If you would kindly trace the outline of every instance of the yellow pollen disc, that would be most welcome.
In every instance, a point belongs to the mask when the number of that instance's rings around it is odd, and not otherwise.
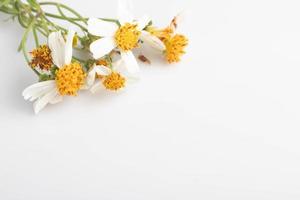
[[[120,49],[126,51],[131,50],[136,47],[137,47],[140,35],[141,35],[141,32],[137,30],[137,25],[126,23],[125,25],[121,26],[118,30],[115,35],[115,40],[117,44]]]
[[[112,72],[110,75],[106,76],[103,82],[103,85],[107,88],[105,89],[111,90],[115,90],[115,91],[120,89],[124,87],[125,87],[125,85],[126,79],[119,74],[120,73]]]
[[[81,66],[79,63],[71,63],[71,64],[63,66],[63,67],[59,69],[56,73],[56,82],[57,88],[61,96],[62,95],[63,96],[67,95],[72,96],[76,96],[78,91],[82,86],[84,84],[86,75]]]
[[[167,60],[169,63],[178,62],[180,61],[180,57],[185,53],[184,49],[188,44],[188,40],[185,36],[176,34],[178,35],[173,36],[175,37],[173,37],[166,41],[165,40],[166,50],[165,55]]]
[[[51,53],[51,51],[47,45],[43,45],[35,49],[31,52],[32,58],[32,60],[30,64],[32,68],[38,67],[43,70],[50,70],[53,64]]]

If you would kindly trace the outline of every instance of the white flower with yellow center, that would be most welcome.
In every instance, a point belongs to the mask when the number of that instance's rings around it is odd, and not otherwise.
[[[142,31],[140,39],[155,49],[160,50],[158,51],[164,52],[168,50],[168,46],[165,44],[166,38],[167,40],[169,36],[170,38],[172,33],[173,34],[177,28],[179,22],[182,22],[184,16],[182,15],[185,13],[181,13],[179,14],[173,18],[170,24],[166,29],[160,30],[152,26],[147,26],[146,30],[144,30]]]
[[[147,42],[153,47],[159,50],[163,50],[163,54],[165,55],[166,60],[170,63],[179,62],[182,55],[185,54],[185,50],[184,50],[188,44],[188,40],[185,36],[181,34],[177,34],[176,32],[178,25],[179,22],[182,22],[183,18],[183,13],[181,13],[174,17],[169,26],[163,29],[158,29],[149,25],[146,29],[147,33],[153,37],[144,38],[144,41]],[[163,42],[164,48],[161,48],[156,45],[155,40],[159,40]],[[152,38],[151,40],[148,38]]]
[[[35,101],[33,106],[36,114],[40,112],[47,104],[55,104],[62,101],[63,97],[67,95],[72,96],[76,96],[79,89],[81,89],[84,84],[86,75],[79,63],[72,62],[72,52],[73,54],[72,44],[75,32],[70,29],[65,42],[63,35],[59,32],[53,32],[49,35],[48,40],[48,45],[50,49],[53,62],[58,68],[56,72],[55,80],[51,80],[37,83],[32,85],[28,87],[23,91],[23,95],[26,100]]]
[[[102,65],[95,65],[89,72],[87,78],[86,84],[92,93],[96,93],[99,90],[103,88],[113,91],[117,91],[125,87],[125,85],[127,80],[126,79],[121,73],[118,69],[118,66],[119,68],[121,62],[120,61],[112,64],[112,68]]]
[[[123,62],[129,73],[136,74],[139,70],[137,62],[132,52],[133,49],[137,47],[140,39],[149,37],[154,38],[147,32],[143,30],[149,23],[150,21],[149,17],[144,17],[141,19],[136,21],[131,14],[129,2],[125,0],[120,0],[118,13],[119,15],[118,19],[120,23],[120,26],[114,23],[95,18],[90,18],[88,21],[88,30],[91,35],[102,37],[94,42],[90,45],[90,50],[93,55],[94,59],[99,59],[110,53],[112,50],[117,49],[120,51]],[[160,40],[156,41],[163,47],[164,47]]]

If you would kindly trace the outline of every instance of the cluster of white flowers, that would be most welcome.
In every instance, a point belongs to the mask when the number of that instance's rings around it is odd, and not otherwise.
[[[166,28],[160,29],[153,26],[149,17],[144,16],[137,20],[133,16],[130,11],[128,1],[119,1],[117,24],[109,21],[96,18],[90,18],[87,20],[88,42],[88,49],[92,56],[87,62],[83,62],[73,59],[73,47],[77,36],[74,30],[69,30],[64,35],[61,31],[51,32],[48,36],[48,44],[34,50],[32,55],[35,65],[31,67],[48,66],[46,62],[50,63],[50,67],[41,69],[41,67],[38,70],[51,72],[48,79],[39,82],[28,87],[23,91],[23,95],[26,100],[34,101],[34,109],[35,113],[39,113],[47,104],[54,104],[62,101],[64,96],[76,96],[79,90],[89,90],[94,93],[102,88],[115,91],[122,89],[125,85],[128,78],[133,77],[137,77],[139,73],[139,66],[132,50],[138,47],[141,40],[161,52],[169,63],[178,62],[188,42],[187,37],[175,33],[177,22],[177,17]],[[120,72],[126,70],[126,75]],[[144,61],[149,59],[143,56]]]

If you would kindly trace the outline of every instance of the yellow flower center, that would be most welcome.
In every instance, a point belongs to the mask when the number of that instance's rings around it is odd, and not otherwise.
[[[84,84],[86,75],[81,66],[79,63],[73,63],[64,66],[56,72],[56,84],[59,92],[61,96],[67,95],[72,96],[76,96],[78,91],[82,86]]]
[[[126,23],[126,24],[120,27],[117,31],[115,35],[115,40],[118,46],[121,50],[127,51],[131,50],[136,47],[137,47],[140,35],[141,35],[141,32],[137,30],[137,25]]]
[[[165,54],[166,58],[169,63],[178,62],[180,61],[180,57],[185,53],[184,49],[188,44],[188,40],[185,36],[176,34],[175,36],[164,42],[166,46],[166,50]]]
[[[32,60],[30,64],[32,68],[38,67],[43,70],[48,70],[52,67],[53,63],[51,53],[51,51],[47,45],[43,45],[35,49],[31,52],[32,58]]]
[[[125,85],[126,79],[119,74],[120,73],[112,72],[110,75],[106,76],[103,82],[103,83],[106,88],[106,89],[111,90],[115,90],[115,91],[120,89],[124,87],[125,87]]]

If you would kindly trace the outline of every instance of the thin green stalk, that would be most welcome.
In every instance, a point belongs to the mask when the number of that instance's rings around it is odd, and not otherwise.
[[[73,9],[63,4],[54,2],[41,2],[40,5],[52,5],[54,6],[63,8],[67,10],[73,14],[77,17],[83,22],[86,24],[87,24],[87,21],[77,12]]]
[[[58,28],[64,30],[66,33],[67,31],[67,30],[60,26],[56,25],[50,21],[47,17],[55,18],[58,19],[62,20],[67,21],[77,26],[85,33],[87,32],[87,28],[86,28],[77,22],[82,22],[86,24],[87,18],[84,18],[79,15],[79,14],[72,9],[64,5],[59,3],[51,2],[41,2],[40,5],[51,5],[56,7],[60,15],[53,14],[51,13],[43,12],[44,17],[54,28]],[[62,10],[62,8],[70,11],[70,9],[72,10],[72,12],[74,15],[79,17],[80,16],[80,18],[74,18],[66,16]],[[38,10],[34,9],[31,10],[34,12],[38,12]]]
[[[119,21],[115,19],[105,18],[98,18],[104,21],[115,23],[119,25],[120,27],[120,22]]]
[[[55,31],[61,30],[66,31],[66,29],[60,26],[55,24],[51,21],[45,16],[44,15],[43,20],[44,22],[46,27],[49,27],[46,25],[49,25],[53,27],[55,29],[57,30]]]
[[[40,46],[38,37],[36,29],[36,27],[34,27],[33,30],[33,34],[36,46],[37,47],[39,47]]]
[[[22,52],[26,61],[30,65],[31,60],[28,53],[26,49],[26,45],[28,38],[30,32],[32,31],[36,47],[40,46],[39,36],[38,34],[42,35],[47,38],[49,34],[53,31],[61,31],[67,34],[67,30],[63,27],[54,23],[52,19],[57,19],[65,21],[73,24],[80,28],[85,35],[88,35],[87,24],[89,18],[84,18],[77,12],[73,9],[63,4],[54,2],[42,2],[38,3],[37,0],[27,0],[27,3],[25,3],[21,0],[0,0],[0,12],[4,12],[17,18],[20,24],[25,30],[18,50]],[[41,7],[46,5],[51,6],[55,6],[57,10],[56,14],[49,13],[43,11]],[[103,20],[114,23],[119,24],[119,20],[111,19],[99,18]],[[73,56],[73,59],[81,63],[86,63],[87,61],[81,59]],[[36,69],[31,67],[31,68],[38,76],[42,75]],[[78,36],[80,41],[84,41],[87,36],[83,37]]]
[[[30,60],[27,53],[26,47],[26,43],[29,33],[33,28],[36,20],[36,18],[33,18],[30,23],[28,27],[25,31],[20,45],[19,50],[22,50],[24,57],[28,65],[30,64]],[[40,73],[35,69],[31,67],[32,70],[39,76],[40,76]]]
[[[59,15],[54,14],[46,12],[45,11],[45,15],[50,17],[58,19],[65,20],[65,17],[63,17]],[[78,18],[71,17],[67,17],[71,20],[74,21],[82,21],[82,19]],[[87,21],[89,19],[87,18],[83,18],[84,21]]]
[[[7,5],[10,1],[11,0],[4,0],[1,4],[0,2],[0,7]]]
[[[48,20],[42,17],[41,18],[41,23],[40,24],[41,28],[43,28],[46,32],[48,35],[51,31],[49,28],[49,22],[47,21]]]
[[[13,15],[17,15],[18,13],[18,12],[12,9],[5,7],[0,7],[0,11],[5,13],[8,14]]]
[[[65,17],[62,17],[62,16],[50,13],[44,12],[44,13],[46,16],[58,19],[65,20]],[[116,23],[119,23],[119,21],[115,19],[107,18],[98,18],[104,21]],[[68,17],[70,20],[75,21],[82,21],[82,19],[85,21],[88,21],[89,18],[81,18],[83,19],[79,18]]]
[[[22,17],[18,14],[17,17],[18,20],[20,25],[24,28],[27,28],[27,26],[23,21]]]
[[[36,30],[44,36],[47,37],[48,35],[44,30],[39,27],[36,27]]]
[[[18,20],[21,26],[26,29],[28,26],[27,22],[26,24],[27,20],[27,19],[24,18],[25,16],[22,10],[19,9],[21,9],[20,4],[19,0],[18,2],[17,0],[14,4],[14,6],[17,12],[18,12],[17,17]]]
[[[26,29],[22,38],[19,49],[20,51],[21,49],[25,44],[27,40],[29,33],[33,27],[36,19],[34,18]]]
[[[61,7],[61,5],[58,4],[57,7],[58,11],[63,18],[71,23],[75,24],[77,26],[82,29],[83,32],[87,32],[87,29],[78,23],[72,20],[65,15],[61,9],[60,5]]]

